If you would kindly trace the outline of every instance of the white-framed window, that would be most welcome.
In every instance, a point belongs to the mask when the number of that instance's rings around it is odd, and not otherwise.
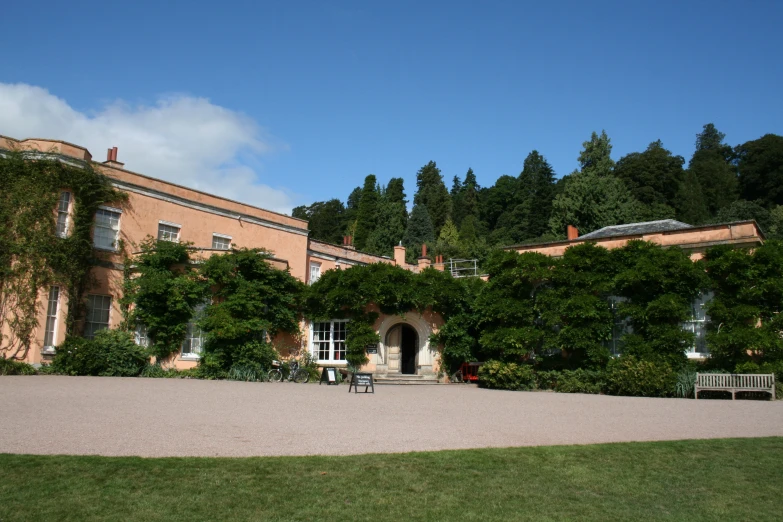
[[[158,240],[175,242],[179,242],[181,226],[175,223],[160,221],[158,229]]]
[[[44,351],[49,352],[53,351],[55,346],[59,305],[60,288],[57,286],[52,286],[50,289],[48,298],[44,342]]]
[[[202,352],[204,340],[203,333],[197,322],[202,318],[207,305],[206,303],[202,303],[194,308],[194,314],[190,321],[188,322],[186,336],[182,344],[181,351],[181,358],[186,359],[196,359],[200,358]]]
[[[706,341],[706,324],[709,320],[705,307],[714,297],[714,292],[707,292],[702,294],[691,303],[691,317],[689,321],[682,323],[683,329],[694,334],[694,339],[693,343],[686,353],[689,358],[702,358],[710,356]]]
[[[312,284],[318,281],[320,277],[321,273],[321,263],[315,262],[310,262],[310,268],[309,283]]]
[[[112,297],[107,295],[102,295],[90,294],[87,299],[87,312],[84,331],[84,337],[88,339],[94,338],[96,332],[100,330],[109,328]]]
[[[58,210],[56,226],[56,232],[59,237],[66,238],[68,231],[68,221],[71,197],[71,193],[66,191],[62,191],[58,203]]]
[[[149,339],[147,331],[147,326],[141,323],[137,323],[136,327],[134,331],[134,342],[139,346],[145,347],[149,347]]]
[[[93,239],[94,247],[101,249],[117,251],[118,243],[121,210],[107,207],[101,207],[96,211],[93,233]]]
[[[327,322],[313,322],[311,325],[311,352],[318,361],[327,362],[345,362],[346,358],[346,330],[347,320],[335,320]]]
[[[222,250],[230,250],[232,237],[221,234],[214,233],[212,240],[212,248]]]

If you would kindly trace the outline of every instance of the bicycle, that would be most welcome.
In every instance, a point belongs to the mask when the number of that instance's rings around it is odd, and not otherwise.
[[[308,371],[299,367],[299,362],[293,359],[289,364],[289,370],[287,378],[288,381],[292,381],[296,383],[306,383],[309,381],[310,375]],[[282,363],[276,360],[272,362],[274,368],[268,372],[267,376],[270,382],[279,382],[283,380]]]

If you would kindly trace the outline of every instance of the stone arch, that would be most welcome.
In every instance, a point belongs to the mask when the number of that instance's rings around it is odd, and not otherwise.
[[[418,336],[417,369],[416,373],[424,375],[432,374],[437,348],[430,345],[429,338],[433,331],[433,325],[429,324],[419,312],[409,311],[402,316],[392,315],[384,317],[378,328],[380,340],[376,366],[378,373],[386,373],[388,369],[388,357],[387,336],[391,329],[401,324],[405,324],[413,328]]]

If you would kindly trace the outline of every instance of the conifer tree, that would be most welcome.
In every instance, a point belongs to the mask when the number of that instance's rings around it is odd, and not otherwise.
[[[403,239],[403,245],[417,256],[421,253],[421,246],[423,243],[432,244],[435,240],[435,233],[427,209],[422,205],[414,204]]]
[[[539,152],[534,149],[524,161],[523,170],[519,175],[520,193],[521,204],[515,208],[515,216],[519,228],[518,237],[513,238],[514,242],[541,237],[548,229],[554,195],[554,172],[551,166]]]
[[[696,149],[689,163],[689,169],[698,181],[704,196],[704,201],[711,216],[715,216],[720,209],[726,207],[739,198],[739,185],[735,169],[731,163],[733,156],[732,148],[724,143],[725,134],[718,131],[712,123],[704,126],[702,133],[697,134]]]
[[[364,249],[371,234],[376,228],[378,224],[378,220],[379,200],[380,196],[376,184],[376,177],[373,175],[368,175],[365,179],[364,185],[358,207],[356,223],[354,244],[357,249]]]
[[[421,205],[426,209],[429,215],[435,234],[439,233],[446,221],[451,215],[451,201],[449,193],[445,185],[440,171],[434,161],[430,161],[427,165],[423,166],[417,173],[417,191],[414,198],[414,205]]]

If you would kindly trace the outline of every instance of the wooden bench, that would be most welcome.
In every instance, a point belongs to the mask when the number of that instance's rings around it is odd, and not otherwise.
[[[737,392],[751,391],[766,392],[770,394],[773,401],[775,398],[775,378],[774,374],[731,374],[709,373],[697,373],[694,391],[696,400],[700,391],[726,391],[732,393],[732,400],[734,400]]]

